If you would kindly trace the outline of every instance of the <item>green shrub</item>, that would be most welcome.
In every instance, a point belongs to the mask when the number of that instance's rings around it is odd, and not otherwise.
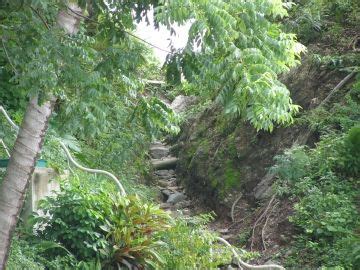
[[[231,251],[215,241],[216,234],[206,229],[205,224],[212,219],[212,215],[203,215],[199,217],[171,219],[168,213],[162,210],[158,206],[144,202],[136,196],[132,195],[120,197],[102,186],[93,189],[89,183],[81,183],[76,179],[62,185],[61,190],[56,197],[50,197],[41,202],[41,210],[33,218],[32,223],[36,236],[29,240],[37,244],[39,250],[50,259],[45,266],[50,269],[57,269],[54,265],[57,261],[63,269],[96,269],[101,264],[102,269],[112,269],[118,265],[129,264],[140,268],[153,269],[212,269],[220,265],[231,261]],[[252,254],[246,253],[242,255],[246,259],[251,258]],[[43,243],[43,251],[39,246]],[[61,247],[62,248],[51,248],[51,246]]]
[[[346,137],[344,142],[344,146],[342,150],[342,161],[341,166],[344,171],[348,174],[352,176],[354,176],[359,175],[360,171],[360,126],[357,126],[350,129]]]
[[[353,204],[352,198],[346,194],[342,193],[338,194],[322,192],[319,188],[314,188],[309,192],[310,194],[301,199],[300,202],[295,205],[295,215],[291,217],[290,221],[294,223],[304,231],[312,240],[325,239],[330,243],[339,238],[349,235],[355,227],[357,219],[357,213],[356,208]]]
[[[7,270],[20,270],[24,269],[31,270],[40,270],[45,269],[45,266],[38,262],[38,252],[36,247],[30,245],[26,241],[16,238],[15,237],[12,241],[10,254],[9,259],[7,265]]]
[[[271,169],[278,175],[279,179],[276,185],[276,192],[280,195],[286,195],[296,201],[294,208],[294,213],[289,219],[296,227],[295,242],[292,256],[288,260],[288,266],[298,266],[299,260],[308,267],[317,267],[321,266],[332,267],[341,267],[338,269],[352,269],[359,264],[360,248],[356,240],[360,239],[357,230],[360,226],[360,220],[358,211],[359,186],[360,182],[359,171],[359,127],[353,127],[346,133],[341,134],[331,133],[322,137],[320,142],[312,149],[299,147],[287,150],[283,155],[276,157],[276,165]]]
[[[205,225],[213,218],[211,214],[209,214],[191,218],[179,217],[175,225],[167,231],[163,233],[162,239],[166,244],[161,251],[165,262],[164,269],[184,270],[191,269],[214,269],[218,266],[231,261],[231,252],[215,241],[216,234],[206,229]]]
[[[134,265],[156,265],[162,262],[161,258],[155,253],[155,248],[161,244],[157,236],[158,232],[165,230],[169,227],[170,223],[169,215],[154,205],[145,203],[136,196],[121,197],[101,188],[93,189],[90,185],[81,183],[76,180],[71,183],[65,183],[56,197],[49,197],[41,203],[41,210],[33,219],[35,233],[43,239],[58,242],[73,254],[78,260],[91,261],[96,258],[109,265],[116,263],[122,263],[123,259]],[[57,249],[51,253],[52,256],[61,255]]]

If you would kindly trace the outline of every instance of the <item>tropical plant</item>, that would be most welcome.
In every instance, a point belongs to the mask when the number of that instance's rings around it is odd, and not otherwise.
[[[34,217],[32,222],[35,235],[49,241],[59,243],[73,254],[80,261],[90,261],[97,257],[104,266],[118,265],[127,265],[150,266],[155,267],[164,263],[161,257],[156,251],[162,243],[158,235],[162,231],[167,230],[171,224],[169,215],[158,207],[150,203],[143,202],[139,197],[132,195],[125,197],[108,192],[106,186],[95,188],[84,179],[85,183],[75,179],[70,183],[63,183],[61,191],[53,197],[49,197],[41,203],[41,209]],[[54,256],[61,255],[62,250],[55,249],[50,253]]]

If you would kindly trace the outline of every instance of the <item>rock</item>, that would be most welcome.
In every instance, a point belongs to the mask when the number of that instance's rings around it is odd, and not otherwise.
[[[180,113],[185,111],[189,106],[193,105],[196,101],[196,97],[194,96],[188,96],[178,95],[173,101],[170,106],[175,112]]]
[[[175,193],[174,192],[168,189],[163,189],[162,191],[161,189],[161,193],[167,198],[170,198],[171,195]]]
[[[176,193],[171,194],[168,199],[167,202],[168,203],[176,204],[177,203],[183,201],[187,198],[185,194],[178,192],[174,192]]]
[[[156,170],[154,173],[159,176],[169,176],[170,174],[169,170]]]
[[[161,159],[169,155],[169,148],[162,146],[155,146],[150,148],[150,154],[153,159]]]
[[[168,203],[161,203],[160,206],[161,209],[168,209],[172,207],[172,204]]]
[[[226,240],[233,239],[235,238],[235,235],[231,234],[227,234],[229,235],[223,235],[222,238]]]
[[[268,198],[270,198],[273,194],[273,190],[271,187],[273,183],[275,180],[275,173],[274,173],[270,171],[270,172],[267,173],[257,185],[254,189],[254,196],[256,200],[262,200]]]
[[[157,170],[159,171],[155,171],[155,174],[158,179],[164,180],[168,180],[168,181],[173,178],[174,178],[175,175],[172,171],[168,170]]]
[[[175,204],[176,209],[181,209],[189,207],[191,204],[191,202],[186,200],[182,201],[181,201]]]
[[[226,227],[225,229],[221,229],[217,230],[220,234],[225,234],[229,232],[229,231]]]
[[[175,192],[179,191],[177,190],[182,190],[183,188],[184,187],[180,187],[175,185],[176,186],[169,186],[166,188]]]
[[[169,181],[162,180],[158,180],[157,182],[160,187],[165,188],[169,186],[169,184],[170,186]]]
[[[171,187],[175,187],[177,183],[176,182],[176,178],[172,178],[166,182],[169,184],[166,186]]]

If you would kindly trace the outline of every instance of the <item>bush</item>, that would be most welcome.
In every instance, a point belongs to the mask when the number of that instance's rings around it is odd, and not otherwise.
[[[30,245],[25,241],[17,238],[13,238],[12,242],[9,259],[7,265],[7,270],[19,270],[23,269],[32,270],[40,270],[45,269],[44,265],[38,262],[38,252],[36,248]]]
[[[214,269],[221,265],[231,261],[231,252],[216,242],[215,239],[216,234],[207,230],[204,226],[213,218],[211,214],[208,214],[192,218],[179,217],[175,225],[167,231],[163,233],[162,239],[167,244],[162,248],[161,253],[165,262],[164,269],[179,269],[183,270],[190,269]]]
[[[359,239],[357,229],[360,225],[358,209],[359,187],[359,128],[354,126],[346,133],[342,134],[330,133],[322,138],[314,149],[299,147],[288,150],[283,155],[276,157],[276,164],[272,169],[279,177],[276,188],[277,194],[289,197],[296,201],[294,208],[294,214],[289,219],[298,229],[295,237],[296,241],[293,253],[288,262],[289,266],[297,266],[300,260],[307,266],[317,267],[322,266],[350,269],[359,264],[360,254],[360,248],[355,239]]]
[[[49,197],[41,203],[41,211],[33,218],[34,232],[43,239],[59,243],[72,253],[79,260],[89,261],[97,258],[111,265],[115,263],[123,263],[123,259],[134,265],[156,265],[162,262],[161,258],[155,252],[155,247],[161,244],[157,235],[161,231],[166,230],[170,224],[169,215],[152,204],[143,203],[137,196],[120,197],[100,188],[94,189],[87,184],[81,184],[78,180],[71,183],[65,183],[56,197]],[[57,249],[50,255],[55,256],[60,254]]]

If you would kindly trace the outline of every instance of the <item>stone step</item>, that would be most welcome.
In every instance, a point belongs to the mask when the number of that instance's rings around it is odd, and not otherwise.
[[[170,151],[168,147],[162,146],[151,146],[149,152],[150,152],[150,156],[154,159],[160,159],[164,158],[168,156]]]
[[[153,173],[158,176],[165,177],[173,176],[175,175],[175,171],[171,169],[169,170],[157,170]]]
[[[161,159],[152,159],[151,162],[154,168],[159,170],[164,169],[173,169],[175,168],[177,164],[178,158],[172,157],[167,157],[169,158]]]

